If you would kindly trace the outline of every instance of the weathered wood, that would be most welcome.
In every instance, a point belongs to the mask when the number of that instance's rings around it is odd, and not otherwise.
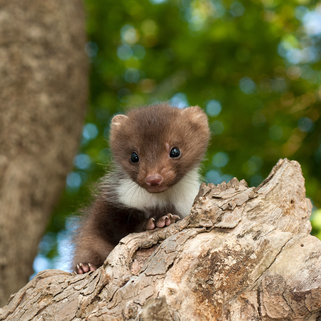
[[[304,179],[298,162],[285,160],[279,161],[265,181],[257,188],[248,188],[245,181],[232,180],[217,186],[202,184],[199,194],[188,217],[168,227],[125,237],[111,253],[103,266],[96,271],[85,275],[74,275],[60,271],[43,271],[11,298],[7,306],[0,310],[0,320],[182,320],[319,320],[321,313],[321,242],[309,234],[311,229],[309,218],[312,207],[310,201],[305,196]]]

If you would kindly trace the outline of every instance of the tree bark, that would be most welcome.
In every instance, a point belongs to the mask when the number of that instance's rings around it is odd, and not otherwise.
[[[319,320],[321,313],[321,241],[309,234],[311,229],[309,218],[312,206],[310,200],[305,197],[304,180],[299,163],[285,159],[279,161],[265,181],[257,188],[248,188],[245,181],[240,182],[235,178],[216,186],[203,184],[188,217],[163,229],[128,235],[110,254],[101,268],[88,274],[76,275],[56,270],[43,271],[11,298],[7,306],[0,310],[0,320],[172,320],[236,320]]]
[[[88,64],[84,51],[85,38],[83,9],[81,0],[62,1],[14,0],[0,0],[0,189],[0,306],[4,305],[11,294],[26,284],[32,272],[32,264],[37,251],[37,246],[43,234],[50,215],[64,186],[66,175],[72,166],[72,161],[78,147],[86,108]]]

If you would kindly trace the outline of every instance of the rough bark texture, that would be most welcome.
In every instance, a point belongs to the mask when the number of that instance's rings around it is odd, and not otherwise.
[[[299,163],[285,159],[278,162],[267,179],[257,188],[248,188],[245,182],[232,179],[229,183],[202,185],[198,196],[188,217],[168,227],[125,237],[111,253],[101,268],[88,274],[78,275],[52,270],[43,271],[11,298],[7,306],[0,310],[0,320],[168,320],[247,320],[320,320],[321,313],[321,241],[309,234],[311,228],[309,220],[311,202],[305,196],[304,180]]]
[[[64,186],[66,175],[72,166],[72,160],[78,148],[86,106],[88,64],[84,51],[85,39],[83,6],[81,0],[55,1],[21,0],[0,1],[0,184],[0,307],[6,303],[10,295],[26,284],[32,272],[32,263],[37,251],[37,246],[46,226],[50,214]]]

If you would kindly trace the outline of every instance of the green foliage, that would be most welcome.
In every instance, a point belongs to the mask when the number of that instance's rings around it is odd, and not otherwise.
[[[108,138],[109,122],[113,114],[121,112],[128,106],[138,106],[166,100],[180,106],[199,105],[207,111],[213,134],[203,173],[209,182],[219,183],[234,176],[256,186],[266,177],[279,158],[286,157],[300,162],[306,182],[307,194],[313,201],[316,208],[321,208],[321,124],[320,113],[321,83],[320,64],[321,10],[314,1],[304,0],[252,0],[248,1],[192,0],[171,1],[157,0],[86,0],[88,42],[85,49],[91,62],[89,108],[79,153],[75,160],[75,170],[68,176],[66,189],[55,211],[48,231],[56,233],[65,227],[66,219],[90,199],[89,188],[103,173],[109,159],[108,143],[104,140]],[[314,234],[321,236],[321,225],[316,221],[313,225]],[[52,257],[57,253],[51,249],[48,255]]]

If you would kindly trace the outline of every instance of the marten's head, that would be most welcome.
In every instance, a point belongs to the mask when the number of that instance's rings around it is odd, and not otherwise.
[[[210,135],[207,117],[203,110],[198,107],[191,107],[183,109],[172,107],[165,103],[131,110],[125,115],[117,115],[113,117],[111,126],[110,139],[110,145],[115,161],[122,166],[123,170],[138,184],[149,192],[154,193],[162,192],[174,185],[188,172],[198,166],[203,158],[206,151]]]

